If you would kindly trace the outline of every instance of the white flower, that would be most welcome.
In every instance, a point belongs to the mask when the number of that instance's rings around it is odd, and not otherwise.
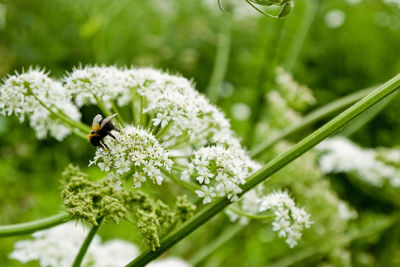
[[[73,222],[70,222],[45,230],[35,233],[32,240],[26,240],[15,242],[14,251],[8,256],[23,263],[35,260],[38,260],[41,267],[67,267],[71,266],[88,232],[86,228]],[[105,267],[124,266],[139,255],[139,249],[135,244],[119,239],[113,239],[103,243],[97,234],[92,241],[83,260],[82,266],[87,267]],[[184,261],[178,258],[173,257],[155,261],[147,265],[153,267],[160,266],[189,267],[190,265]]]
[[[149,267],[190,267],[191,265],[183,260],[179,258],[174,257],[171,257],[167,258],[154,261],[145,266]]]
[[[238,201],[238,194],[242,192],[240,185],[245,184],[245,178],[251,174],[258,166],[249,158],[244,150],[236,146],[227,146],[219,144],[215,146],[204,147],[194,152],[193,156],[191,159],[190,166],[182,175],[182,179],[187,180],[191,178],[195,179],[204,188],[208,187],[213,189],[218,196],[227,196],[232,201]],[[207,200],[203,200],[208,203],[212,200],[208,197]],[[204,197],[200,192],[199,196]]]
[[[302,230],[310,227],[312,223],[309,219],[310,216],[304,209],[296,207],[295,202],[290,197],[287,192],[277,191],[279,192],[272,193],[262,198],[259,203],[259,212],[263,212],[268,210],[273,212],[275,216],[274,222],[272,223],[273,227],[273,231],[278,232],[278,236],[285,239],[286,243],[291,247],[294,247],[297,243],[297,241],[301,238],[301,234]]]
[[[68,267],[72,265],[74,259],[78,252],[81,245],[85,238],[88,230],[81,226],[71,222],[58,226],[54,227],[50,229],[34,233],[33,236],[33,240],[25,240],[15,243],[14,251],[10,254],[10,258],[17,260],[24,263],[34,260],[38,260],[41,266],[52,267]],[[91,257],[90,256],[90,251],[95,247],[100,245],[100,238],[96,236],[93,240],[89,249],[89,255],[84,260],[83,264],[85,265]]]
[[[124,266],[138,256],[140,251],[136,245],[132,243],[123,240],[117,239],[112,239],[97,246],[93,248],[89,247],[89,251],[91,255],[86,255],[93,259],[93,264],[90,266],[97,267],[105,267]]]
[[[100,148],[97,149],[94,159],[91,163],[96,163],[102,171],[114,171],[119,175],[127,174],[129,171],[133,171],[133,182],[135,187],[141,186],[142,183],[149,179],[158,184],[161,184],[163,180],[162,173],[163,170],[169,171],[171,168],[173,163],[168,157],[167,153],[153,135],[147,131],[131,126],[129,126],[121,130],[121,133],[118,132],[112,133],[116,136],[117,140],[111,139],[105,140],[106,143],[110,150],[106,151]]]
[[[21,122],[28,116],[30,125],[35,130],[37,138],[41,139],[46,138],[48,134],[59,140],[63,139],[72,131],[64,123],[51,112],[58,113],[63,113],[74,120],[80,120],[81,115],[76,107],[72,104],[71,97],[64,88],[61,83],[50,79],[43,70],[30,68],[27,72],[10,76],[6,79],[0,89],[0,114],[8,116],[15,114]],[[47,108],[40,103],[46,104]]]
[[[383,0],[384,3],[388,5],[392,5],[400,9],[400,0]]]
[[[357,175],[357,177],[374,186],[382,187],[386,179],[392,187],[400,187],[399,179],[400,175],[400,171],[396,168],[381,161],[377,160],[377,151],[372,149],[363,149],[354,143],[347,139],[342,137],[336,137],[325,140],[315,148],[322,152],[324,152],[320,158],[319,165],[324,173],[333,173],[348,172]]]
[[[119,103],[121,104],[125,104],[131,99],[125,95],[130,93],[128,91],[129,86],[136,86],[128,78],[124,71],[112,66],[108,67],[102,66],[97,66],[89,67],[87,66],[74,69],[73,72],[68,75],[64,78],[65,88],[73,95],[78,106],[81,106],[85,104],[96,104],[97,102],[96,97],[100,99],[105,104],[107,108],[112,108],[111,101],[117,99],[117,97],[127,99],[126,103]]]
[[[212,187],[208,187],[204,185],[201,188],[201,190],[195,190],[195,193],[201,198],[203,198],[203,204],[205,204],[210,203],[212,198],[216,197],[216,194],[214,193],[215,189]]]
[[[333,9],[326,13],[324,18],[326,25],[330,28],[337,28],[341,27],[344,23],[346,18],[346,15],[343,10],[337,9]]]

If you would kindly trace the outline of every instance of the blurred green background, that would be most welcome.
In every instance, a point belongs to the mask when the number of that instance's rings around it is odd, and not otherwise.
[[[210,79],[221,34],[231,38],[229,58],[217,102],[231,120],[233,128],[242,139],[244,145],[250,148],[259,140],[254,136],[255,122],[262,120],[265,94],[273,89],[273,70],[279,65],[291,72],[296,80],[312,89],[317,103],[304,113],[357,90],[384,82],[400,71],[400,5],[398,1],[368,0],[296,0],[296,8],[286,19],[277,21],[261,15],[248,7],[242,0],[231,17],[217,8],[217,0],[190,1],[176,0],[119,0],[76,1],[60,0],[0,0],[0,78],[33,65],[44,67],[55,77],[60,78],[77,65],[98,64],[125,66],[155,67],[193,79],[199,91],[206,92]],[[58,177],[69,161],[85,168],[95,152],[90,145],[72,136],[60,143],[52,139],[37,141],[27,123],[21,124],[14,118],[0,117],[0,224],[22,222],[57,213],[61,207]],[[253,232],[249,226],[206,262],[203,266],[223,266],[233,262],[243,266],[261,266],[275,259],[273,254],[266,260],[261,259],[269,245],[259,241],[261,235],[267,236],[272,234],[255,224]],[[352,139],[365,146],[394,146],[400,143],[399,96],[386,109],[353,135]],[[16,238],[0,239],[0,266],[20,266],[16,261],[6,260]],[[200,244],[223,227],[223,219],[213,221],[191,237],[201,239]],[[188,256],[197,248],[185,241],[172,252]],[[123,225],[115,229],[111,226],[103,229],[102,234],[107,238],[117,235],[124,236]],[[336,192],[352,200],[345,188],[349,184],[337,183]],[[391,212],[396,208],[382,204],[378,209],[385,214]],[[83,112],[83,120],[88,123],[93,115]],[[242,252],[240,245],[243,239],[248,241]],[[320,258],[305,265],[325,260]],[[238,114],[237,103],[242,108]],[[26,266],[37,266],[33,263]]]

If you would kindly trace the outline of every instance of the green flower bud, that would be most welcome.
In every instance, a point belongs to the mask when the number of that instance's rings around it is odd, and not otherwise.
[[[282,18],[288,15],[292,10],[294,6],[294,2],[292,1],[287,2],[289,3],[284,4],[280,11],[278,15],[278,18]]]
[[[83,219],[97,226],[97,219],[103,216],[106,221],[113,221],[117,223],[121,220],[120,219],[125,217],[133,205],[141,202],[146,203],[142,195],[121,189],[118,189],[113,181],[107,178],[97,181],[90,181],[87,174],[80,171],[78,167],[71,165],[69,165],[63,173],[62,176],[62,180],[63,188],[60,195],[64,198],[64,204],[67,208],[67,212],[80,219]]]

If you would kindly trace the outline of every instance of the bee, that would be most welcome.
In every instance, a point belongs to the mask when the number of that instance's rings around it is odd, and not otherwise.
[[[93,120],[89,135],[88,136],[90,143],[94,146],[99,146],[103,148],[105,150],[109,150],[103,139],[107,136],[109,136],[117,140],[115,136],[110,132],[114,130],[120,132],[120,130],[113,124],[112,120],[117,114],[117,113],[107,117],[103,120],[101,115],[99,114],[96,115]]]

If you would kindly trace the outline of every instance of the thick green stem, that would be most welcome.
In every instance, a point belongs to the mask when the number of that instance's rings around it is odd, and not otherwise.
[[[372,88],[367,88],[354,93],[339,99],[312,112],[304,117],[300,123],[294,125],[289,127],[281,132],[278,136],[262,144],[257,146],[250,151],[250,155],[253,157],[257,157],[274,145],[280,141],[310,126],[316,122],[338,112],[351,105],[358,101],[372,91]]]
[[[0,226],[0,237],[8,237],[13,236],[30,234],[40,230],[46,229],[66,222],[72,219],[71,215],[63,212],[63,213],[42,219],[24,223],[10,225]]]
[[[97,221],[97,225],[92,226],[79,251],[72,265],[72,267],[79,267],[81,264],[86,253],[88,249],[102,222],[104,218],[105,217],[100,217]]]
[[[369,94],[364,98],[298,143],[286,152],[267,163],[264,167],[250,176],[242,187],[243,192],[238,196],[241,196],[253,188],[258,184],[264,181],[273,174],[303,154],[327,137],[333,134],[352,120],[361,114],[369,108],[397,90],[400,85],[400,74],[399,74]],[[200,210],[194,217],[186,222],[178,229],[161,240],[161,246],[155,251],[147,250],[126,266],[143,266],[159,256],[171,247],[219,213],[232,202],[226,198],[217,198],[214,202]]]
[[[222,83],[224,79],[229,61],[229,57],[231,45],[231,33],[232,15],[227,13],[223,14],[220,32],[218,36],[218,41],[216,54],[213,68],[209,84],[207,88],[207,95],[210,100],[215,103],[218,99]]]
[[[190,258],[189,263],[194,266],[198,264],[208,257],[208,256],[216,251],[216,250],[227,242],[246,227],[246,225],[242,225],[238,223],[228,227],[228,228],[224,230],[222,234],[221,234],[217,237],[210,243],[201,249],[195,254]]]

